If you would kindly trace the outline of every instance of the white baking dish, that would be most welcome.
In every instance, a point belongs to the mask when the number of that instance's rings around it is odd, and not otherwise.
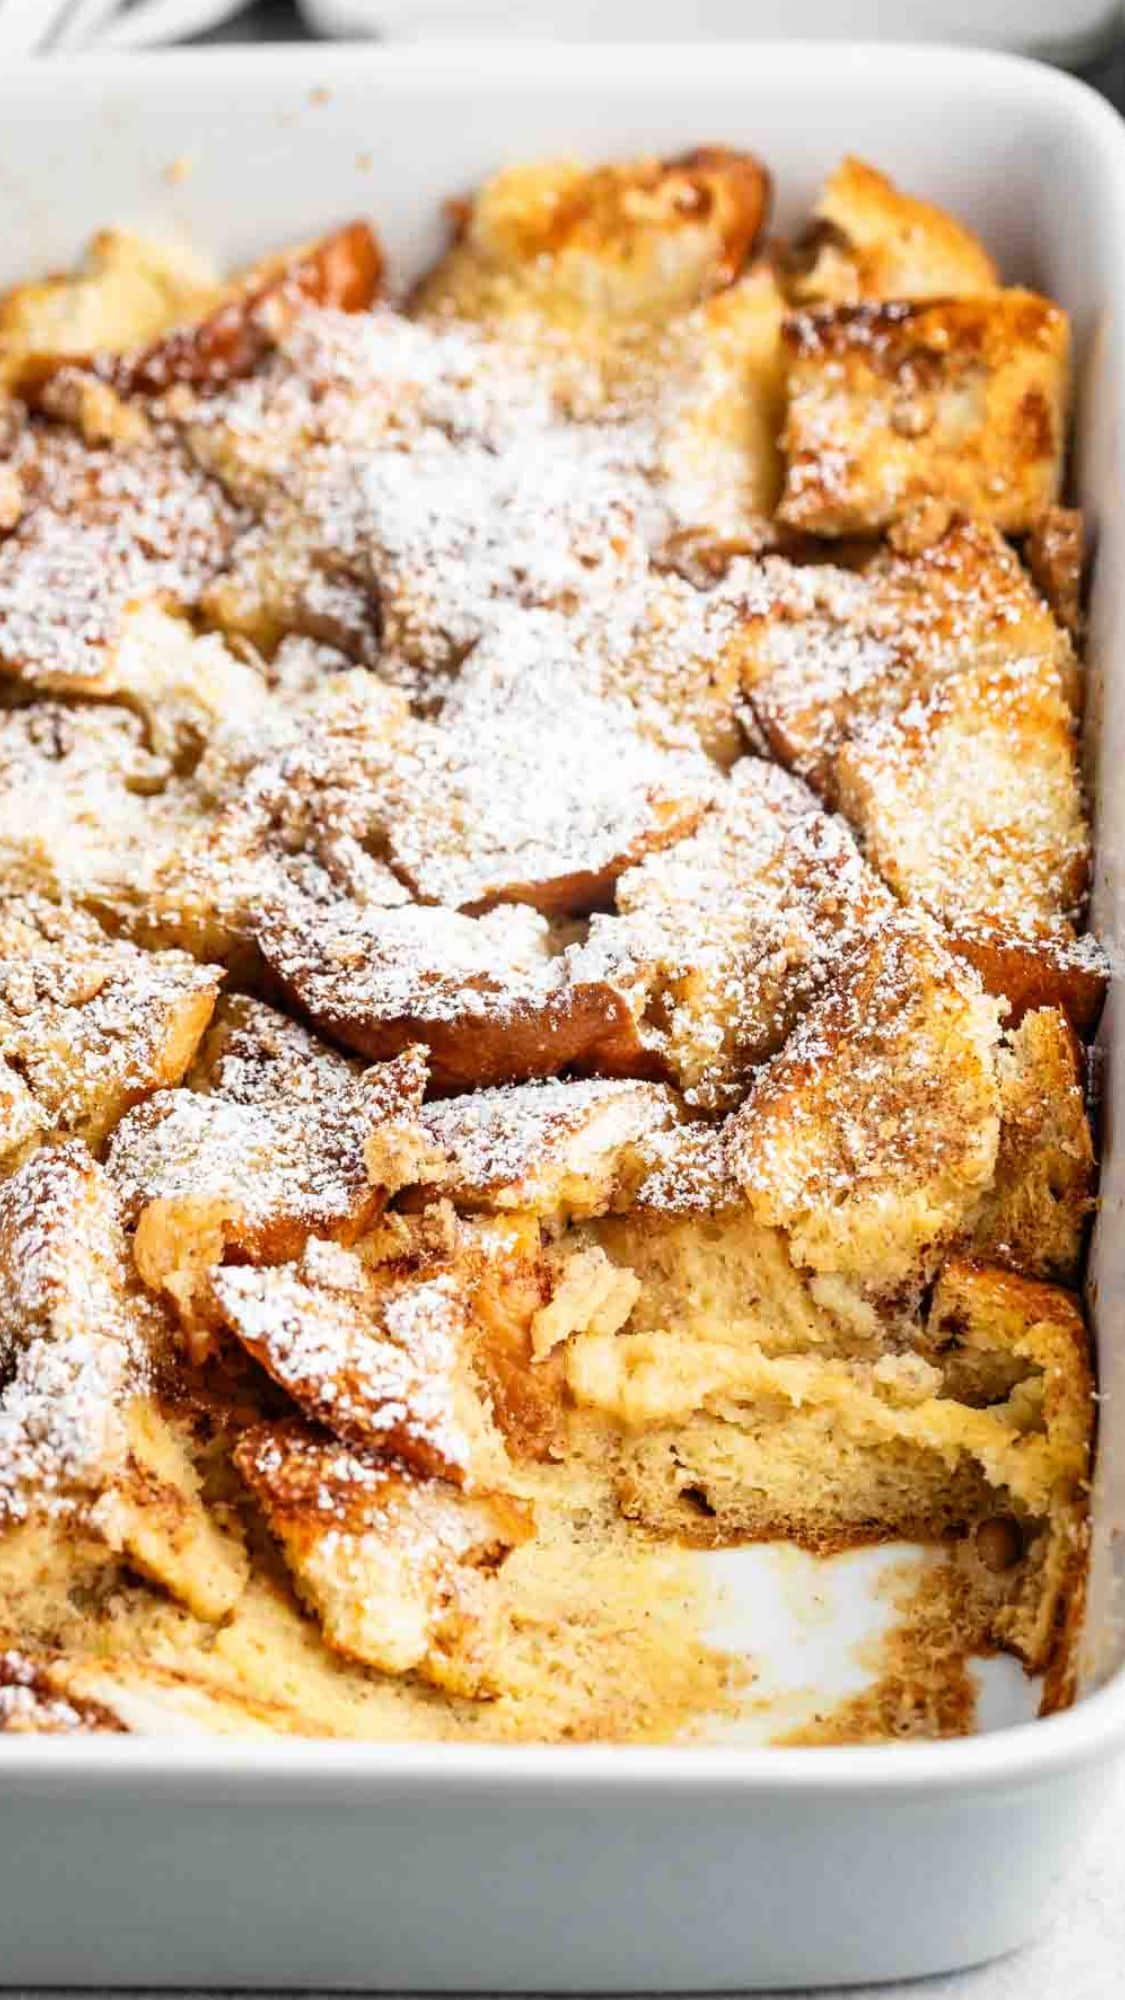
[[[863,1749],[566,1749],[15,1739],[0,1745],[0,1983],[575,1990],[780,1987],[921,1973],[1003,1952],[1033,1931],[1048,1888],[1065,1865],[1080,1865],[1081,1841],[1125,1726],[1114,1550],[1125,1515],[1125,1349],[1122,1345],[1125,1050],[1116,990],[1105,1018],[1106,1173],[1091,1275],[1104,1389],[1093,1581],[1082,1700],[1069,1713],[956,1742]],[[404,275],[437,248],[439,199],[506,159],[570,148],[598,155],[722,140],[758,148],[775,169],[786,207],[807,203],[823,170],[851,146],[967,215],[1016,272],[1052,290],[1075,314],[1082,388],[1076,481],[1099,541],[1092,625],[1092,745],[1099,814],[1098,919],[1113,945],[1125,938],[1125,801],[1112,783],[1125,759],[1125,577],[1125,126],[1082,86],[1020,61],[948,51],[795,46],[516,50],[215,52],[9,70],[0,77],[0,277],[68,261],[93,225],[110,220],[188,232],[228,256],[244,256],[360,209],[373,212]]]

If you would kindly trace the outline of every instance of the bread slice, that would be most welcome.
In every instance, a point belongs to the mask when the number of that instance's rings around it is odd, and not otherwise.
[[[502,906],[476,917],[416,903],[383,908],[343,900],[329,906],[285,907],[265,913],[258,934],[263,957],[291,1000],[328,1036],[370,1059],[384,1059],[417,1042],[427,1048],[432,1078],[439,1090],[456,1091],[554,1074],[611,1046],[629,1030],[624,1002],[606,980],[570,970],[543,916],[524,907]]]
[[[930,909],[956,931],[960,924],[1034,935],[1038,931],[1070,934],[1083,909],[1089,868],[1089,834],[1079,774],[1076,720],[1055,676],[1033,657],[1001,667],[968,666],[941,681],[931,695],[861,728],[839,751],[834,774],[840,808],[855,829],[868,860],[904,900]]]
[[[770,186],[764,169],[754,157],[713,146],[664,161],[651,157],[591,169],[567,160],[506,168],[455,211],[455,241],[417,289],[414,306],[426,315],[495,323],[537,316],[560,332],[659,324],[729,284],[747,262],[765,218]]]
[[[1006,290],[979,297],[912,303],[897,301],[811,309],[788,320],[784,335],[788,365],[788,407],[783,440],[787,472],[778,516],[791,527],[827,536],[865,534],[884,528],[924,498],[938,497],[1011,533],[1022,533],[1059,495],[1068,396],[1069,331],[1062,309],[1029,291]]]
[[[885,174],[854,155],[847,155],[829,176],[815,204],[812,223],[792,274],[792,292],[799,303],[853,304],[863,300],[908,300],[979,297],[999,287],[997,267],[977,236],[941,207],[900,190]]]
[[[1001,1045],[998,1062],[1001,1096],[1001,1130],[995,1175],[977,1216],[972,1235],[973,1253],[986,1262],[1006,1265],[1032,1276],[1073,1283],[1077,1278],[1086,1223],[1092,1207],[1095,1151],[1085,1106],[1083,1050],[1063,1011],[1044,1006],[1027,1012]]]
[[[0,1400],[0,1515],[9,1522],[61,1515],[176,1597],[201,1619],[221,1620],[238,1600],[247,1579],[244,1552],[203,1505],[194,1468],[154,1391],[169,1351],[169,1328],[132,1270],[110,1180],[82,1146],[72,1143],[42,1150],[0,1186],[0,1344],[9,1362]]]
[[[1030,1005],[1062,1004],[1083,1029],[1096,1018],[1106,976],[1097,950],[1076,937],[1086,887],[1089,835],[1077,755],[1077,670],[1072,646],[997,533],[982,524],[916,518],[860,573],[830,568],[803,570],[770,558],[741,631],[741,659],[751,712],[772,749],[842,810],[857,832],[868,859],[901,897],[940,916],[954,948],[976,966],[990,991],[1007,997],[1015,1018]]]
[[[18,293],[0,304],[0,339],[7,330],[11,355],[7,374],[21,394],[37,397],[62,365],[86,364],[124,396],[156,395],[181,382],[209,391],[253,370],[294,315],[315,304],[353,313],[370,306],[380,287],[383,268],[382,252],[368,223],[356,220],[309,244],[288,247],[221,283],[209,268],[200,269],[188,253],[173,252],[119,231],[94,238],[87,272]]]
[[[30,360],[49,357],[78,359],[95,352],[118,353],[156,338],[174,324],[210,309],[221,291],[221,278],[212,264],[182,244],[146,238],[125,230],[109,229],[94,235],[79,266],[72,272],[11,288],[0,299],[0,375],[11,384]]]
[[[145,1282],[171,1300],[200,1345],[213,1318],[208,1271],[226,1257],[272,1262],[297,1256],[313,1233],[349,1243],[378,1215],[388,1196],[414,1176],[427,1153],[427,1138],[416,1120],[428,1074],[422,1050],[407,1050],[393,1063],[365,1071],[271,1008],[247,998],[225,1000],[185,1088],[164,1092],[120,1122],[106,1160],[128,1220],[135,1226],[134,1255]]]
[[[781,333],[786,304],[773,259],[764,255],[733,282],[678,317],[653,343],[640,343],[620,365],[612,390],[615,404],[644,398],[656,435],[654,478],[674,536],[682,543],[713,545],[753,535],[773,513],[781,493],[783,469],[779,446],[785,407],[785,368]]]
[[[476,1484],[504,1459],[474,1375],[467,1288],[455,1268],[434,1265],[428,1270],[386,1274],[368,1269],[355,1253],[317,1237],[308,1241],[298,1261],[261,1267],[228,1265],[212,1274],[213,1292],[224,1322],[309,1418],[349,1444],[392,1455],[418,1473]]]
[[[401,1465],[341,1445],[299,1425],[262,1425],[243,1434],[234,1459],[279,1543],[301,1597],[317,1617],[328,1645],[346,1656],[390,1674],[415,1673],[450,1692],[475,1697],[495,1692],[499,1683],[499,1604],[494,1573],[509,1553],[533,1532],[528,1510],[503,1494],[466,1491],[440,1480],[422,1480]]]
[[[893,901],[861,859],[842,822],[825,815],[808,789],[773,765],[747,757],[736,766],[714,810],[690,837],[626,873],[617,884],[617,915],[594,915],[587,939],[567,954],[574,976],[604,981],[619,993],[633,1023],[633,1044],[622,1042],[595,1053],[590,1066],[608,1069],[620,1050],[626,1071],[639,1074],[646,1059],[678,1084],[691,1104],[712,1111],[739,1101],[755,1066],[780,1047],[815,993],[830,979],[857,934],[892,909]]]
[[[647,1082],[573,1079],[541,1081],[439,1100],[423,1107],[422,1124],[441,1156],[440,1188],[463,1211],[530,1211],[551,1224],[579,1219],[629,1205],[632,1192],[645,1172],[644,1142],[676,1121],[680,1111],[672,1091]]]
[[[435,723],[421,722],[404,732],[374,807],[387,857],[395,871],[423,900],[476,913],[500,902],[526,902],[549,914],[580,913],[605,901],[616,878],[648,852],[666,847],[697,825],[714,791],[714,774],[705,758],[686,748],[666,749],[640,734],[628,702],[587,691],[571,663],[572,648],[565,622],[546,615],[508,618],[480,646]]]
[[[124,941],[111,940],[93,919],[76,910],[33,897],[11,898],[0,907],[0,1077],[11,1116],[0,1139],[0,1161],[11,1168],[36,1145],[77,1137],[98,1148],[132,1104],[179,1081],[190,1064],[212,1013],[218,992],[218,975],[178,953],[145,954]]]
[[[846,963],[836,983],[814,1002],[782,1049],[759,1070],[730,1127],[729,1161],[757,1221],[786,1231],[795,1261],[866,1294],[892,1293],[935,1265],[941,1250],[965,1230],[995,1171],[1000,1125],[1000,1099],[996,1071],[999,1008],[969,971],[945,950],[935,929],[905,912],[880,926]]]
[[[98,683],[120,641],[127,616],[138,599],[166,598],[183,608],[195,606],[206,583],[223,567],[241,520],[217,483],[202,473],[174,439],[149,433],[92,449],[71,429],[38,424],[28,427],[13,463],[24,496],[18,522],[0,545],[0,672],[33,689],[99,690]]]

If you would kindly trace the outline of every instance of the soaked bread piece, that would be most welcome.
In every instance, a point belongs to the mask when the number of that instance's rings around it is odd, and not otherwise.
[[[209,390],[254,369],[292,318],[311,303],[353,313],[371,305],[382,280],[382,253],[368,224],[355,221],[318,240],[278,252],[224,281],[190,252],[119,231],[101,232],[91,243],[85,267],[72,275],[17,289],[0,301],[0,365],[22,395],[40,396],[51,387],[60,363],[85,363],[123,396],[152,395],[180,382]]]
[[[422,1123],[442,1157],[440,1185],[444,1194],[463,1209],[528,1210],[551,1220],[573,1220],[628,1204],[631,1192],[646,1170],[642,1142],[676,1122],[679,1113],[674,1093],[659,1085],[640,1081],[576,1080],[529,1083],[440,1100],[423,1108]]]
[[[579,913],[605,901],[616,878],[649,851],[664,848],[699,822],[715,786],[707,760],[687,749],[664,749],[639,734],[629,704],[591,694],[568,671],[570,648],[565,625],[545,619],[514,619],[475,651],[471,668],[451,693],[436,724],[419,723],[400,738],[377,807],[388,861],[417,897],[476,913],[500,902],[528,903],[547,913]]]
[[[402,1465],[347,1448],[298,1425],[263,1427],[247,1432],[236,1447],[235,1461],[278,1540],[302,1598],[317,1617],[328,1644],[349,1657],[393,1675],[414,1672],[450,1692],[480,1697],[498,1686],[499,1603],[494,1573],[509,1553],[533,1532],[528,1510],[502,1494],[464,1491],[443,1481],[420,1479]]]
[[[145,1282],[172,1300],[189,1329],[213,1321],[208,1270],[226,1257],[270,1262],[295,1256],[314,1233],[349,1243],[376,1217],[389,1196],[414,1175],[428,1145],[416,1119],[427,1077],[422,1051],[410,1049],[391,1064],[365,1071],[274,1010],[248,998],[225,1000],[184,1089],[164,1092],[120,1123],[106,1161],[129,1221],[135,1225],[134,1255]]]
[[[788,405],[783,441],[787,473],[778,516],[790,527],[828,536],[863,534],[885,528],[922,499],[939,498],[1011,533],[1023,532],[1059,495],[1068,397],[1069,331],[1062,309],[1033,293],[1011,289],[980,298],[911,303],[898,301],[811,309],[787,321]]]
[[[132,1103],[179,1081],[192,1059],[215,1005],[218,975],[177,953],[148,954],[123,941],[111,940],[93,919],[76,910],[32,898],[11,898],[0,907],[0,1089],[7,1113],[0,1145],[0,1162],[12,1167],[39,1143],[77,1137],[98,1148]]]
[[[298,1263],[266,1267],[228,1266],[213,1275],[215,1297],[224,1322],[308,1416],[348,1443],[394,1456],[421,1474],[448,1478],[458,1485],[477,1481],[498,1458],[491,1420],[474,1378],[467,1290],[455,1268],[389,1275],[368,1269],[355,1253],[317,1238],[307,1243]]]
[[[195,1470],[155,1394],[170,1353],[168,1326],[132,1271],[111,1183],[83,1147],[74,1144],[41,1151],[0,1186],[0,1347],[7,1375],[0,1396],[0,1515],[13,1522],[45,1516],[72,1519],[78,1534],[93,1537],[205,1619],[221,1619],[237,1600],[247,1580],[243,1552],[201,1502]]]
[[[786,1230],[795,1260],[865,1290],[892,1290],[925,1266],[966,1226],[995,1171],[1001,1117],[994,1056],[999,1033],[997,1004],[982,993],[977,978],[946,951],[931,927],[904,914],[886,922],[843,968],[836,984],[815,1001],[780,1052],[760,1069],[731,1126],[730,1162],[758,1221]]]
[[[1062,1004],[1083,1029],[1096,1018],[1105,979],[1098,952],[1077,938],[1088,873],[1089,832],[1079,770],[1075,706],[1078,696],[1074,650],[997,534],[980,523],[930,523],[920,516],[860,574],[837,569],[801,569],[770,558],[760,581],[759,609],[742,627],[741,660],[752,714],[773,749],[842,810],[856,830],[868,859],[899,895],[941,917],[953,946],[977,967],[990,991],[1006,996],[1016,1016],[1030,1005]]]
[[[288,907],[269,912],[258,934],[263,957],[293,1002],[326,1034],[370,1059],[389,1057],[415,1041],[427,1048],[433,1084],[447,1092],[554,1074],[609,1047],[628,1030],[628,1015],[620,997],[605,979],[569,967],[542,915],[523,907],[500,906],[478,917],[415,903],[385,908],[342,901],[332,906]]]
[[[24,496],[20,518],[0,545],[0,671],[32,689],[100,692],[108,674],[112,688],[113,660],[137,600],[163,599],[189,609],[225,562],[240,520],[218,484],[202,474],[174,439],[143,427],[141,436],[92,448],[66,426],[31,426],[14,464]]]
[[[632,1020],[634,1039],[593,1054],[592,1067],[609,1068],[619,1054],[626,1073],[643,1074],[646,1061],[674,1080],[692,1104],[711,1111],[738,1102],[756,1066],[781,1046],[814,994],[833,977],[859,931],[891,909],[891,899],[861,859],[842,822],[825,814],[806,786],[765,762],[747,758],[737,765],[716,808],[690,837],[628,872],[617,884],[617,915],[593,916],[587,940],[568,954],[575,975],[603,980],[619,992]]]
[[[857,157],[848,154],[828,178],[813,209],[813,221],[791,277],[793,294],[800,303],[853,304],[863,300],[907,300],[979,297],[997,288],[1000,279],[994,262],[976,235],[942,208],[899,189],[885,174]]]
[[[21,370],[48,357],[79,359],[95,352],[118,353],[161,335],[171,326],[209,309],[222,289],[215,266],[186,245],[142,237],[127,231],[111,229],[98,232],[89,243],[83,262],[73,272],[13,287],[0,298],[0,374],[6,382],[18,381]]]
[[[572,160],[511,167],[491,179],[455,214],[455,243],[418,287],[414,303],[421,313],[496,323],[538,316],[560,331],[574,332],[591,322],[608,327],[660,323],[732,282],[746,263],[765,220],[770,186],[764,169],[754,157],[715,146],[663,161],[653,158],[589,169]]]
[[[972,1241],[973,1253],[988,1262],[1005,1264],[1030,1275],[1073,1283],[1077,1279],[1085,1226],[1092,1208],[1095,1155],[1085,1104],[1082,1046],[1064,1014],[1056,1008],[1044,1007],[1030,1010],[1004,1040],[998,1055],[1002,1126],[995,1174],[975,1223]]]

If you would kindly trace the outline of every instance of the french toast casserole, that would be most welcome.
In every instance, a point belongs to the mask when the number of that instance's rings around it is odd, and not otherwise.
[[[358,221],[224,280],[195,251],[105,231],[74,273],[20,286],[0,300],[0,1727],[14,1731],[173,1729],[461,1740],[683,1740],[739,1709],[751,1670],[713,1642],[706,1549],[785,1540],[823,1557],[871,1541],[930,1544],[926,1589],[962,1656],[1005,1650],[1041,1679],[1045,1709],[1069,1700],[1083,1591],[1095,1380],[1078,1283],[1095,1170],[1084,1062],[1106,981],[1101,949],[1083,931],[1090,843],[1079,763],[1082,522],[1060,502],[1068,425],[1068,319],[1050,299],[1007,285],[968,228],[855,158],[839,165],[795,238],[771,235],[769,174],[753,156],[712,146],[677,159],[510,167],[451,209],[446,252],[396,304],[375,231]],[[904,1687],[841,1733],[934,1731],[949,1721]]]

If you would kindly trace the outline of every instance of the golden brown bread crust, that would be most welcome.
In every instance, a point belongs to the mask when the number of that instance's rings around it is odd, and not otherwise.
[[[238,1441],[234,1460],[279,1541],[300,1592],[318,1618],[329,1646],[389,1674],[415,1671],[450,1692],[481,1695],[497,1686],[495,1569],[533,1530],[527,1510],[501,1494],[466,1493],[437,1480],[420,1480],[403,1467],[343,1448],[313,1431],[293,1424],[251,1429]]]
[[[173,325],[146,344],[117,351],[87,350],[86,360],[121,396],[156,395],[181,382],[207,392],[251,372],[276,341],[287,320],[306,305],[322,305],[353,313],[369,307],[378,294],[383,276],[383,253],[369,224],[357,220],[306,246],[283,251],[244,272],[204,316]],[[31,350],[20,362],[14,379],[20,393],[35,401],[60,364],[59,356]],[[65,358],[70,365],[77,359],[71,349]]]
[[[860,301],[981,296],[999,284],[996,266],[981,242],[966,226],[936,205],[906,193],[870,164],[849,154],[830,175],[814,207],[814,221],[793,273],[792,290],[799,303],[853,304]]]
[[[789,400],[783,443],[788,469],[778,516],[791,527],[829,536],[869,533],[888,526],[921,500],[935,496],[1016,534],[1025,530],[1059,495],[1068,395],[1069,331],[1062,309],[1030,292],[1011,290],[976,299],[955,299],[929,303],[888,302],[808,310],[785,323]]]
[[[599,321],[618,326],[663,319],[729,284],[745,266],[764,223],[769,197],[768,174],[753,156],[710,146],[667,160],[644,158],[625,165],[586,169],[571,161],[509,168],[452,211],[456,240],[444,259],[420,282],[414,297],[415,310],[479,320],[538,314],[561,328]]]

